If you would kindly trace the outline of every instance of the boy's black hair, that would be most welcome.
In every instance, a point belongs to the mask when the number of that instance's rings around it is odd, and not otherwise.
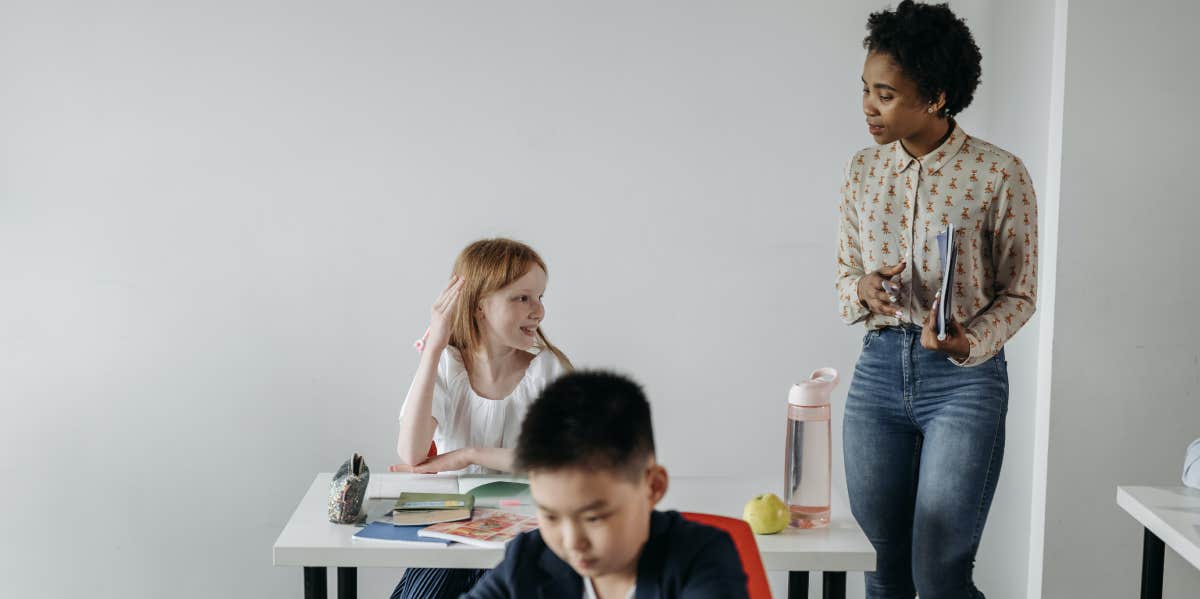
[[[649,404],[640,386],[624,376],[602,371],[578,371],[563,376],[548,385],[531,405],[523,421],[515,454],[515,467],[518,472],[572,468],[615,471],[637,481],[644,471],[648,460],[655,451]]]
[[[904,0],[892,11],[882,11],[870,14],[867,24],[868,34],[863,43],[865,50],[889,54],[898,64],[905,75],[914,80],[922,97],[930,101],[937,99],[939,92],[945,92],[946,102],[941,112],[943,116],[952,117],[968,107],[981,80],[981,54],[966,23],[952,12],[947,4],[924,4]]]

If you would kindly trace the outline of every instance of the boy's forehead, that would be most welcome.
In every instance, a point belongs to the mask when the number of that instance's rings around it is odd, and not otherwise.
[[[562,468],[561,469],[532,471],[528,473],[533,499],[540,507],[558,512],[583,511],[630,500],[636,497],[636,490],[642,485],[621,474],[606,469]]]

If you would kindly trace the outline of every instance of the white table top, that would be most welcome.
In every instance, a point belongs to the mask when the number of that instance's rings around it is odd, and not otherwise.
[[[315,478],[273,546],[274,565],[282,566],[401,567],[413,566],[430,567],[491,568],[501,561],[504,551],[462,545],[419,547],[352,542],[352,537],[358,527],[334,524],[327,521],[327,503],[331,473],[320,473]],[[829,528],[813,530],[787,529],[779,534],[756,536],[765,568],[771,570],[814,571],[869,571],[875,568],[875,552],[863,533],[849,514],[836,514]],[[772,490],[779,481],[765,481],[752,478],[700,477],[671,477],[668,493],[658,509],[672,509],[739,517],[745,502],[762,490]],[[376,497],[395,496],[397,490],[454,492],[457,484],[452,477],[433,477],[407,474],[373,473],[367,496]]]
[[[1200,490],[1181,486],[1171,487],[1119,486],[1117,492],[1118,505],[1175,551],[1195,568],[1200,569]]]

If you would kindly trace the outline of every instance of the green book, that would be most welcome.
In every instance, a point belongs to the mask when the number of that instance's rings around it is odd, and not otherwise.
[[[497,506],[519,504],[528,504],[532,502],[528,484],[523,482],[505,481],[497,481],[481,485],[468,491],[477,501],[479,505]]]
[[[402,492],[394,507],[397,511],[420,510],[472,510],[475,503],[475,496],[467,494],[419,493],[411,492]]]

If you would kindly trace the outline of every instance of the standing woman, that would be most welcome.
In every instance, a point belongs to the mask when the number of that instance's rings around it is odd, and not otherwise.
[[[843,321],[864,324],[867,330],[849,393],[844,422],[844,453],[851,510],[877,551],[877,571],[865,575],[868,599],[955,599],[984,597],[972,580],[974,560],[1001,468],[1009,387],[1003,346],[1034,313],[1037,263],[1037,210],[1032,183],[1022,163],[1015,155],[966,133],[953,118],[969,105],[981,78],[981,55],[968,28],[946,5],[919,4],[906,0],[894,9],[869,15],[861,102],[868,129],[876,144],[855,154],[846,166],[840,211],[837,287]],[[932,307],[943,281],[935,237],[951,223],[956,227],[958,250],[948,335],[939,341]]]

